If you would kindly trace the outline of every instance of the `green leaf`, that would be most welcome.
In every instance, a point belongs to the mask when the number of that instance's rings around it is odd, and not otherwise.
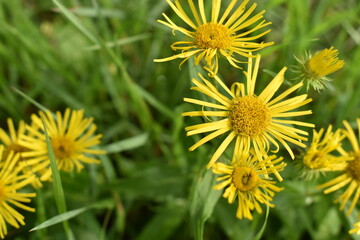
[[[49,110],[47,108],[33,99],[20,90],[14,87],[11,87],[12,90],[21,96],[34,105],[43,111]]]
[[[213,190],[213,186],[215,182],[215,177],[213,173],[208,169],[204,176],[196,179],[195,185],[191,196],[190,203],[190,213],[194,235],[196,240],[202,240],[203,238],[204,225],[206,221],[211,215],[216,204],[222,193],[222,191],[217,190]]]
[[[34,231],[46,228],[59,223],[62,222],[66,221],[77,216],[85,211],[86,211],[93,208],[99,209],[108,208],[113,208],[114,206],[114,200],[112,199],[105,199],[105,200],[89,205],[91,206],[84,207],[77,209],[71,210],[67,212],[60,214],[49,219],[38,225],[30,230],[30,231]]]
[[[82,207],[84,208],[81,208],[69,211],[58,215],[49,219],[35,227],[30,230],[30,231],[34,231],[49,227],[50,226],[66,221],[82,213],[88,209],[87,207]]]
[[[115,180],[110,183],[106,186],[114,190],[119,191],[128,198],[148,197],[157,198],[171,195],[172,196],[182,196],[184,193],[188,183],[188,179],[178,168],[172,167],[166,165],[145,167],[140,167],[138,164],[137,174],[128,178]]]
[[[116,153],[121,152],[126,150],[130,150],[145,145],[148,140],[148,133],[144,133],[130,138],[113,143],[106,146],[105,145],[103,149],[107,151],[107,153]]]
[[[186,210],[186,206],[184,202],[180,200],[175,200],[166,206],[162,207],[155,215],[145,227],[140,234],[137,240],[146,240],[150,239],[163,240],[168,239],[180,224],[183,221]]]
[[[257,234],[254,238],[254,240],[260,240],[264,232],[266,227],[269,214],[269,208],[270,208],[267,204],[266,206],[266,210],[265,217],[263,225]]]

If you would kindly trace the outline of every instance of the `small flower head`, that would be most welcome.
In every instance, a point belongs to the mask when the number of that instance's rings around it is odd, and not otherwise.
[[[177,0],[174,3],[170,0],[166,0],[177,15],[186,23],[187,27],[181,27],[177,25],[164,13],[163,14],[166,21],[159,20],[157,21],[172,29],[174,34],[176,30],[187,36],[184,40],[173,43],[170,47],[175,51],[180,51],[182,52],[170,57],[161,59],[155,59],[155,62],[164,62],[179,58],[184,59],[180,64],[180,66],[191,57],[194,55],[195,65],[198,65],[203,58],[205,61],[205,69],[217,73],[218,69],[218,56],[224,56],[230,64],[237,68],[241,67],[237,64],[242,62],[238,60],[236,55],[250,57],[249,52],[253,52],[273,44],[273,42],[265,43],[261,42],[259,43],[255,41],[269,32],[270,30],[264,31],[255,35],[251,35],[271,23],[261,20],[265,11],[262,11],[255,15],[250,17],[256,7],[255,3],[247,10],[245,10],[249,0],[244,0],[239,6],[235,6],[238,0],[231,1],[224,11],[222,16],[220,16],[221,0],[211,0],[212,6],[211,18],[206,17],[204,2],[203,0],[198,0],[198,10],[192,0],[187,1],[192,15],[190,16],[184,10],[181,4],[181,1]]]
[[[312,171],[319,172],[336,171],[340,171],[345,169],[347,165],[347,161],[352,159],[344,152],[341,146],[342,140],[346,137],[340,129],[334,132],[332,131],[332,127],[330,124],[325,134],[323,128],[319,131],[313,130],[313,137],[311,145],[307,150],[303,158],[303,163],[305,167]]]
[[[66,110],[63,116],[60,112],[56,112],[56,118],[50,111],[40,112],[39,116],[33,114],[31,118],[32,120],[32,125],[25,128],[32,134],[21,138],[21,145],[29,149],[29,151],[23,154],[24,157],[31,158],[31,160],[40,162],[43,167],[43,170],[39,171],[41,175],[40,180],[45,181],[51,179],[50,161],[47,149],[47,145],[44,133],[44,128],[42,120],[40,116],[43,115],[45,124],[50,140],[51,145],[60,171],[72,172],[75,168],[79,173],[83,167],[83,163],[98,163],[100,162],[96,159],[86,154],[104,154],[104,151],[90,148],[99,144],[102,134],[94,135],[96,128],[92,118],[85,118],[83,114],[84,110],[74,110],[66,109]]]
[[[347,121],[344,121],[343,123],[346,129],[345,133],[348,140],[349,140],[353,150],[347,153],[352,160],[348,161],[346,167],[340,176],[337,177],[319,186],[319,188],[326,188],[323,193],[327,194],[338,190],[347,185],[348,186],[344,193],[339,196],[336,201],[341,203],[340,210],[343,210],[348,201],[352,198],[351,202],[346,215],[350,215],[358,201],[360,196],[360,150],[359,143],[360,139],[357,138],[353,130]],[[360,131],[360,118],[357,118],[358,131]]]
[[[279,143],[285,147],[294,160],[294,154],[287,141],[303,148],[307,146],[301,141],[306,141],[308,133],[293,126],[299,126],[314,127],[313,124],[287,119],[293,117],[311,114],[311,110],[299,111],[293,111],[296,109],[307,104],[312,100],[308,98],[306,94],[286,99],[285,98],[302,86],[302,82],[284,91],[276,97],[273,97],[283,83],[285,68],[282,69],[277,75],[263,90],[259,95],[254,93],[260,58],[258,54],[254,68],[252,58],[249,58],[249,63],[248,70],[245,74],[246,78],[246,84],[235,82],[230,89],[215,75],[214,79],[225,93],[225,95],[219,91],[216,87],[201,75],[202,82],[192,79],[195,86],[191,88],[210,97],[215,101],[206,101],[195,99],[185,98],[186,103],[187,102],[202,106],[201,111],[184,112],[182,116],[200,116],[206,119],[213,118],[210,122],[193,125],[185,128],[188,136],[198,134],[212,132],[201,139],[190,148],[191,151],[205,143],[219,136],[228,132],[228,135],[215,152],[212,157],[207,167],[211,167],[234,139],[236,148],[243,148],[247,153],[252,147],[259,161],[267,156],[271,143],[275,146],[274,153],[280,149]],[[282,180],[281,176],[275,172],[278,179]],[[209,107],[212,111],[205,109]]]
[[[230,165],[224,163],[218,162],[213,165],[212,170],[215,174],[219,174],[222,175],[216,179],[221,182],[214,187],[215,190],[226,188],[224,192],[223,197],[228,199],[229,204],[234,202],[237,197],[238,199],[238,206],[236,216],[238,219],[246,218],[252,221],[253,217],[251,213],[254,209],[259,213],[263,213],[260,204],[265,204],[271,207],[275,207],[271,203],[274,192],[278,192],[283,189],[276,186],[274,181],[267,179],[267,176],[275,171],[278,172],[283,170],[286,164],[282,162],[282,158],[277,158],[273,155],[259,162],[256,155],[250,155],[240,150],[237,155],[235,153],[233,159]]]
[[[294,72],[299,73],[299,79],[307,82],[307,90],[309,89],[310,85],[316,90],[318,91],[322,89],[326,86],[326,83],[332,80],[326,76],[340,69],[344,66],[344,61],[339,59],[337,56],[338,54],[338,50],[331,47],[329,49],[325,49],[313,55],[309,53],[302,59],[296,58],[300,65],[294,68]]]
[[[25,204],[30,202],[32,198],[37,195],[34,193],[30,193],[20,192],[25,186],[34,182],[35,176],[30,174],[26,175],[22,174],[22,169],[26,166],[23,164],[16,164],[19,159],[19,153],[15,153],[12,151],[8,153],[6,158],[1,157],[5,154],[4,146],[0,146],[0,159],[2,159],[0,166],[0,238],[4,238],[7,233],[7,224],[9,224],[16,228],[20,228],[20,225],[25,225],[24,216],[19,213],[16,209],[21,209],[27,211],[34,212],[36,209],[26,206]]]

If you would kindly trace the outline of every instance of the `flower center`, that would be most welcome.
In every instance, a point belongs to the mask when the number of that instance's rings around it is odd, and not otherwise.
[[[252,168],[244,167],[237,167],[234,169],[233,176],[233,182],[237,189],[244,192],[249,191],[256,187],[258,185],[259,179],[259,178],[256,173]]]
[[[232,40],[232,38],[227,27],[226,26],[215,23],[207,23],[198,27],[195,37],[194,42],[196,46],[202,49],[222,49],[226,48],[231,44]]]
[[[75,152],[75,146],[74,141],[66,137],[54,137],[56,138],[52,138],[51,141],[52,148],[57,159],[63,159],[70,158]]]
[[[315,153],[311,155],[305,155],[303,161],[306,166],[311,169],[319,169],[325,167],[326,167],[326,165],[324,159],[328,158],[329,157],[325,154],[318,152]]]
[[[238,135],[243,135],[247,136],[252,137],[256,136],[260,134],[267,128],[270,123],[271,118],[270,113],[266,105],[255,96],[247,96],[243,97],[240,97],[233,99],[230,105],[229,110],[229,117],[230,123],[234,132]]]
[[[359,182],[360,182],[360,151],[356,153],[355,156],[354,160],[350,161],[347,168],[348,173],[352,176],[352,178]]]

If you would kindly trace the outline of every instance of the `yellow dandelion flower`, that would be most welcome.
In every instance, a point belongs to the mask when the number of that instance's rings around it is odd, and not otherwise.
[[[19,213],[14,207],[27,211],[34,212],[36,209],[26,206],[25,203],[30,203],[31,199],[37,195],[34,193],[18,192],[22,189],[27,185],[33,183],[35,176],[33,175],[27,175],[21,174],[21,170],[25,165],[21,164],[16,166],[19,158],[19,153],[15,154],[12,152],[9,153],[6,158],[1,158],[5,154],[4,146],[0,146],[0,157],[2,160],[0,166],[0,238],[4,238],[7,234],[7,223],[14,227],[19,229],[20,225],[25,225],[24,216]]]
[[[221,174],[222,176],[218,177],[216,181],[222,181],[213,188],[216,190],[226,188],[222,196],[228,200],[229,204],[233,203],[237,196],[238,202],[238,206],[236,214],[236,217],[240,219],[246,218],[252,221],[253,217],[251,213],[254,209],[259,213],[263,213],[260,204],[265,204],[270,207],[274,207],[274,205],[270,203],[275,191],[276,193],[284,189],[276,186],[275,187],[276,182],[266,179],[268,174],[274,172],[278,172],[283,170],[286,164],[282,160],[282,158],[278,158],[274,155],[268,157],[260,162],[255,155],[249,155],[249,153],[242,150],[237,153],[239,154],[234,154],[231,164],[227,164],[219,162],[215,163],[212,167],[212,171],[216,174]]]
[[[340,129],[334,132],[332,130],[332,125],[329,126],[325,134],[323,128],[319,131],[313,130],[313,137],[311,145],[304,156],[303,161],[304,165],[308,168],[313,170],[326,171],[340,171],[345,169],[347,165],[346,161],[351,160],[341,146],[341,143],[345,136]],[[341,154],[339,156],[334,154],[335,151]]]
[[[352,150],[348,155],[354,160],[348,161],[346,168],[343,173],[339,176],[317,187],[326,188],[323,193],[327,194],[336,191],[345,186],[348,185],[348,186],[344,193],[338,197],[336,201],[341,203],[340,210],[343,210],[348,201],[352,198],[351,203],[346,214],[349,216],[357,203],[359,199],[360,193],[360,152],[359,141],[356,136],[353,130],[347,121],[342,121],[346,129],[345,133],[351,144]],[[357,123],[359,131],[359,140],[360,138],[360,118],[358,118]]]
[[[260,60],[260,56],[258,55],[253,69],[252,58],[249,58],[248,70],[245,74],[246,78],[246,86],[242,83],[236,82],[232,85],[230,90],[216,75],[214,78],[217,82],[226,92],[230,98],[219,92],[218,89],[201,75],[199,74],[204,83],[194,79],[191,81],[197,86],[190,88],[211,97],[216,103],[189,98],[185,98],[184,101],[202,106],[202,111],[183,112],[183,116],[201,116],[209,119],[209,117],[219,117],[223,119],[195,125],[184,128],[188,136],[203,133],[212,132],[195,143],[189,150],[192,151],[203,144],[227,132],[230,132],[214,153],[207,166],[208,168],[212,166],[233,140],[236,139],[235,146],[242,148],[246,153],[253,147],[259,161],[266,157],[271,143],[277,148],[272,152],[276,152],[280,149],[278,142],[286,148],[292,158],[294,159],[293,151],[287,142],[289,142],[304,148],[307,146],[301,141],[306,141],[307,132],[294,127],[293,125],[309,127],[314,127],[313,124],[286,119],[289,117],[301,116],[311,114],[311,110],[299,111],[291,111],[309,103],[313,99],[308,99],[306,94],[283,100],[289,95],[302,86],[302,82],[297,84],[274,98],[273,97],[282,84],[284,79],[285,66],[258,96],[254,92]],[[203,108],[208,107],[216,110],[214,111],[208,111]],[[276,172],[277,179],[282,180],[281,176]]]
[[[309,53],[302,59],[295,58],[299,62],[301,66],[295,67],[294,72],[298,73],[300,74],[299,79],[307,82],[307,88],[308,90],[310,85],[317,91],[323,89],[326,85],[326,83],[332,80],[326,76],[340,69],[344,66],[344,61],[339,59],[337,56],[338,54],[338,50],[331,47],[329,49],[325,49],[313,55]]]
[[[175,51],[180,50],[182,52],[173,56],[161,59],[155,59],[154,62],[164,62],[179,58],[184,59],[180,64],[180,66],[192,56],[194,56],[194,62],[196,66],[203,58],[206,63],[206,69],[216,74],[218,70],[218,55],[224,56],[231,65],[240,69],[238,63],[242,63],[236,58],[235,54],[247,57],[250,57],[249,52],[253,52],[273,44],[273,42],[265,43],[258,43],[253,41],[262,37],[270,31],[270,29],[252,36],[253,33],[272,23],[261,20],[265,11],[262,11],[252,17],[249,17],[253,12],[257,5],[253,4],[248,10],[244,10],[249,0],[245,0],[236,8],[237,0],[232,0],[226,8],[220,18],[221,0],[211,0],[212,6],[211,17],[205,15],[204,0],[198,0],[198,11],[196,8],[193,0],[187,0],[192,14],[192,18],[185,12],[179,0],[175,0],[174,4],[171,0],[166,0],[175,13],[187,24],[190,29],[184,28],[177,25],[164,13],[162,14],[167,21],[157,20],[174,31],[178,31],[185,35],[188,39],[172,43],[171,48]]]
[[[45,123],[55,157],[57,161],[58,169],[67,172],[72,172],[75,168],[79,173],[83,167],[83,163],[98,163],[100,161],[86,154],[104,154],[104,151],[90,148],[99,144],[102,134],[94,135],[97,126],[93,123],[93,118],[84,118],[84,110],[71,110],[67,108],[63,116],[62,116],[60,112],[56,112],[56,118],[53,117],[50,111],[40,112],[39,116],[43,115]],[[21,136],[20,144],[30,150],[22,154],[24,157],[31,158],[31,161],[37,161],[46,170],[41,171],[40,181],[48,181],[51,177],[50,161],[47,149],[47,145],[44,133],[44,129],[41,117],[34,114],[31,116],[32,122],[32,126],[26,126],[26,129],[32,134],[28,136]]]

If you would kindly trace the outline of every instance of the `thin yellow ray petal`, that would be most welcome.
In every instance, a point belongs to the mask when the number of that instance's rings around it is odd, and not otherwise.
[[[194,33],[182,27],[177,26],[164,12],[163,14],[164,18],[169,22],[166,22],[162,20],[158,20],[156,21],[172,29],[173,30],[173,35],[175,35],[175,33],[174,31],[178,31],[182,33],[191,38],[195,37],[194,36]]]
[[[284,74],[287,69],[285,66],[274,78],[266,87],[261,93],[258,98],[264,101],[264,103],[268,103],[268,102],[279,88],[283,82],[284,78]]]
[[[254,27],[249,30],[235,36],[235,41],[243,39],[242,37],[249,35],[249,34],[254,32],[266,26],[271,25],[271,22],[266,22],[266,20],[264,20],[258,24]],[[255,39],[259,38],[265,35],[271,31],[271,29],[265,31],[264,32],[259,34],[255,36]],[[235,32],[241,29],[235,28],[237,29],[233,29],[234,33]],[[245,39],[247,39],[246,37]]]
[[[286,112],[300,107],[312,101],[312,99],[310,98],[306,99],[307,95],[301,95],[283,101],[276,104],[270,107],[269,108],[270,111],[275,114],[277,113]]]
[[[222,128],[210,134],[199,140],[199,141],[189,148],[190,151],[192,151],[196,149],[198,147],[205,143],[222,134],[223,134],[228,131],[231,130],[229,127],[227,128]]]
[[[223,153],[234,138],[237,135],[232,131],[221,144],[213,155],[208,164],[206,168],[209,169],[216,161],[220,156]]]
[[[186,128],[187,134],[187,136],[189,136],[201,133],[212,131],[228,127],[228,121],[229,120],[225,119],[224,120],[213,122],[201,124],[190,126],[193,128]]]
[[[228,117],[229,113],[228,111],[189,111],[191,112],[186,112],[181,115],[183,116],[187,116],[191,117],[198,116],[211,117],[209,116],[218,117]]]
[[[296,134],[292,134],[291,133],[283,131],[284,130],[273,128],[272,128],[268,130],[272,135],[276,135],[285,140],[299,146],[303,148],[306,148],[306,145],[299,140],[302,140],[307,141],[307,138],[305,137],[298,136]],[[297,138],[297,139],[290,137],[287,135],[285,135],[285,133],[290,135],[290,133],[292,137],[293,135],[297,136]]]
[[[193,2],[193,0],[188,0],[189,5],[195,19],[199,27],[201,25],[201,21],[200,20],[199,15]]]
[[[304,111],[296,111],[292,112],[280,113],[272,115],[271,117],[292,117],[299,116],[308,115],[312,114],[312,111],[311,110],[308,110]]]
[[[228,5],[221,18],[218,23],[221,24],[223,24],[224,20],[226,19],[233,8],[237,1],[238,0],[232,0]],[[243,4],[245,4],[250,0],[245,0],[247,1],[243,1]]]
[[[219,14],[221,5],[221,0],[213,0],[212,4],[211,21],[211,22],[216,23],[218,19]]]
[[[245,96],[245,87],[243,83],[236,82],[234,83],[233,83],[231,87],[231,91],[235,97],[241,97]]]
[[[358,186],[357,182],[353,180],[347,188],[346,191],[342,194],[340,198],[341,198],[342,202],[340,206],[340,210],[343,210],[350,197],[351,197],[354,192],[355,188]]]
[[[302,135],[308,136],[308,132],[303,130],[288,126],[280,124],[275,123],[271,123],[269,127],[270,128],[272,128],[280,132],[282,132],[287,135],[303,140],[308,139],[306,138],[305,138],[296,134],[297,133],[301,134]]]
[[[254,10],[249,9],[244,15],[231,26],[230,30],[237,31],[245,28],[253,24],[263,18],[263,14],[265,13],[265,10],[262,11],[257,14],[249,19],[245,21],[245,19],[247,19],[252,12]]]
[[[154,59],[154,62],[164,62],[172,60],[179,58],[184,58],[189,57],[196,54],[197,53],[203,50],[193,50],[195,51],[191,51],[182,53],[175,55],[174,55],[170,57],[159,59]]]
[[[348,174],[346,173],[343,174],[327,182],[317,186],[318,189],[322,188],[326,188],[333,185],[344,181],[345,179],[350,178]]]
[[[348,216],[350,215],[353,210],[355,206],[358,202],[360,194],[360,189],[358,185],[358,187],[354,197],[348,210],[346,214]]]
[[[240,5],[231,15],[227,21],[223,24],[229,28],[244,12],[246,7],[246,4],[250,1],[248,0],[244,0]],[[256,6],[255,2],[250,8],[248,11],[253,11]]]
[[[201,18],[203,22],[203,24],[207,23],[205,12],[204,5],[204,1],[202,0],[198,0],[198,4],[201,17]]]
[[[351,144],[354,151],[357,152],[359,151],[359,144],[355,134],[352,128],[349,123],[345,120],[344,119],[343,124],[345,127],[347,131],[347,136]]]
[[[295,158],[294,154],[292,150],[289,146],[284,140],[281,136],[279,136],[277,132],[270,132],[285,148],[287,150],[293,160]]]
[[[303,86],[303,83],[301,82],[297,84],[288,89],[268,103],[268,106],[271,106],[276,103],[280,101],[284,98],[290,94],[295,91],[302,86]]]
[[[211,85],[212,87],[210,88],[202,83],[195,79],[192,79],[192,81],[197,87],[198,88],[194,87],[190,88],[193,90],[196,90],[205,94],[217,101],[225,106],[228,106],[230,101],[227,97],[222,94],[212,85]]]
[[[348,177],[343,180],[344,181],[339,182],[336,184],[330,187],[325,190],[324,191],[325,194],[327,194],[337,190],[343,187],[352,181],[352,179]]]
[[[258,54],[256,57],[256,58],[253,70],[252,69],[251,75],[249,72],[248,80],[248,84],[247,82],[248,88],[248,95],[254,95],[254,93],[258,71],[260,63],[261,55]]]
[[[307,127],[312,127],[312,128],[316,126],[313,124],[299,121],[289,120],[276,119],[272,118],[272,122],[282,123],[284,124],[295,125]]]
[[[217,109],[228,110],[228,107],[221,105],[208,102],[200,100],[188,98],[186,98],[182,99],[186,102],[199,105],[207,107],[215,108]]]
[[[269,149],[272,153],[277,153],[279,151],[280,147],[278,143],[266,132],[263,133],[263,134],[265,138],[271,142],[275,147],[277,149],[273,150]]]
[[[231,26],[229,24],[229,29],[232,30],[236,29],[237,28],[242,25],[247,26],[255,22],[261,18],[261,17],[259,18],[258,14],[251,18],[245,22],[244,22],[250,15],[254,10],[256,8],[257,4],[254,3],[243,15],[234,22]]]
[[[236,98],[235,97],[233,93],[224,83],[219,77],[215,75],[214,78],[221,86],[232,98]]]
[[[171,2],[171,0],[166,0],[167,2],[176,14],[186,23],[192,28],[196,30],[196,26],[189,18],[182,9],[182,8],[180,9],[175,5]],[[181,6],[179,2],[178,1],[174,1],[176,2],[174,3]]]

